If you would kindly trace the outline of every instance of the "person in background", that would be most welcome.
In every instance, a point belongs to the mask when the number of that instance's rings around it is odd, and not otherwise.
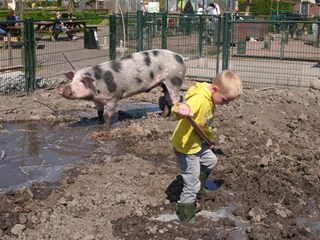
[[[175,118],[179,121],[171,138],[171,143],[174,149],[175,154],[179,163],[181,175],[183,179],[183,189],[178,202],[178,210],[181,221],[186,223],[194,221],[196,211],[196,199],[211,200],[215,200],[215,193],[205,188],[205,183],[217,162],[217,158],[213,151],[214,145],[208,146],[193,128],[187,117],[193,117],[195,121],[208,137],[213,144],[214,140],[212,125],[214,114],[217,105],[227,104],[241,96],[242,92],[242,82],[239,76],[229,70],[225,70],[220,73],[213,79],[212,83],[199,83],[189,88],[186,94],[185,102],[179,103],[172,108],[172,112]]]
[[[190,0],[188,0],[184,8],[184,12],[183,10],[184,13],[189,13],[190,14],[194,13],[194,10],[192,4]]]
[[[204,9],[203,8],[202,4],[200,2],[198,5],[197,14],[199,14],[199,15],[203,14]]]
[[[14,26],[16,25],[16,21],[18,21],[15,11],[11,9],[8,13],[7,17],[6,17],[5,21],[10,21],[5,24],[0,25],[0,35],[6,35],[8,31],[7,27],[10,26]]]
[[[217,0],[214,0],[215,10],[214,11],[214,15],[220,15],[221,13],[219,3],[218,5]]]
[[[313,17],[312,30],[312,31],[314,38],[317,38],[318,36],[318,23],[319,25],[318,21],[319,17]]]
[[[0,24],[0,36],[5,35],[7,34],[7,30],[5,26]]]
[[[62,14],[59,10],[56,14],[56,17],[54,23],[54,29],[56,30],[60,30],[66,33],[68,37],[69,40],[76,40],[80,38],[78,37],[73,34],[72,33],[66,26],[65,27],[63,23],[60,19]]]
[[[148,9],[149,5],[148,1],[144,1],[142,5],[142,7],[143,15],[147,15],[148,13]]]
[[[215,3],[216,1],[212,3],[210,3],[207,9],[207,14],[210,15],[220,15],[220,8],[218,4],[216,3]],[[218,21],[218,18],[210,18],[209,21],[216,22]]]

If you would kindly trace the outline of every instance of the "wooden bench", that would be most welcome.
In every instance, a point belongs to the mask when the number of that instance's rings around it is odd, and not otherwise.
[[[39,30],[35,30],[35,37],[36,41],[39,41],[43,36],[45,34],[50,36],[50,40],[53,41],[57,40],[58,37],[60,33],[63,33],[63,31],[59,29],[37,29]],[[74,33],[76,32],[83,31],[83,29],[81,28],[77,28],[73,29],[70,29],[70,31]]]
[[[7,48],[8,48],[9,44],[11,47],[12,45],[17,46],[19,45],[21,48],[21,44],[16,45],[18,44],[16,43],[20,43],[21,39],[21,29],[22,29],[21,25],[17,25],[15,26],[7,26],[8,32],[6,33],[8,34],[1,37],[1,41],[3,42],[2,47]]]
[[[63,31],[59,29],[54,29],[54,21],[44,21],[38,23],[35,29],[35,37],[38,42],[41,38],[42,38],[43,34],[48,34],[50,37],[51,41],[55,41],[61,32],[62,34],[63,32]],[[69,28],[69,30],[73,33],[81,31],[84,31],[86,24],[86,22],[84,21],[66,21],[65,20],[64,25]]]

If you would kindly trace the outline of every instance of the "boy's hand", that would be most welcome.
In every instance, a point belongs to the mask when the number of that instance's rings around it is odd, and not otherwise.
[[[173,108],[173,111],[182,116],[187,117],[193,117],[194,115],[194,114],[188,105],[184,103],[178,105]]]
[[[208,147],[213,151],[215,151],[215,144],[212,144]]]

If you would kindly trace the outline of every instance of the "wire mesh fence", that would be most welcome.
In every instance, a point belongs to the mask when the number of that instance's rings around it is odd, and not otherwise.
[[[310,82],[320,77],[320,40],[319,32],[314,31],[319,22],[312,19],[296,19],[288,21],[270,20],[271,18],[243,20],[236,18],[231,18],[206,15],[159,13],[144,15],[141,11],[136,14],[116,14],[93,19],[77,19],[81,24],[70,30],[80,38],[74,41],[69,41],[66,32],[61,32],[55,37],[49,28],[39,32],[48,20],[32,22],[33,37],[23,33],[24,29],[31,29],[25,21],[21,22],[21,31],[20,35],[2,38],[0,42],[0,92],[6,92],[25,89],[24,85],[27,77],[32,78],[30,62],[30,47],[34,48],[35,71],[34,75],[37,87],[45,87],[60,84],[66,81],[64,74],[71,70],[75,70],[127,55],[134,52],[159,48],[165,48],[176,52],[186,57],[187,69],[187,77],[196,79],[208,81],[220,71],[226,69],[230,69],[238,73],[242,78],[245,84],[249,86],[297,87],[310,87]],[[68,21],[73,19],[64,19]]]
[[[310,87],[310,82],[319,78],[320,74],[319,62],[320,58],[319,38],[318,33],[312,32],[312,21],[279,21],[275,22],[271,21],[266,21],[262,22],[232,22],[234,33],[232,41],[237,44],[231,45],[230,54],[230,62],[229,67],[240,74],[248,85],[255,86],[259,85],[264,86],[293,87],[301,87],[305,88]]]
[[[66,81],[64,74],[69,71],[75,70],[105,61],[110,60],[109,53],[109,28],[105,22],[105,18],[98,19],[96,17],[93,21],[101,23],[98,25],[89,24],[91,19],[80,20],[83,24],[76,29],[70,29],[73,35],[77,36],[78,40],[70,40],[65,32],[61,31],[58,35],[54,33],[51,24],[53,25],[53,21],[33,21],[34,37],[33,41],[24,36],[25,26],[21,25],[21,32],[17,41],[12,36],[10,44],[2,39],[0,47],[0,92],[20,91],[25,89],[26,73],[28,67],[26,64],[26,52],[27,48],[25,44],[31,41],[32,45],[31,47],[35,49],[35,79],[37,87],[47,87],[54,86]],[[68,19],[65,21],[72,21]]]

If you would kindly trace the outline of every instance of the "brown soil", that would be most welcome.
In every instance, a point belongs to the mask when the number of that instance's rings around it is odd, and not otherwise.
[[[92,133],[97,142],[97,147],[90,155],[95,164],[70,172],[68,177],[62,181],[60,186],[51,192],[46,184],[36,184],[30,189],[23,189],[0,196],[0,239],[129,239],[280,239],[319,239],[320,233],[320,175],[319,171],[320,151],[320,129],[319,125],[320,109],[320,92],[311,90],[288,90],[268,88],[264,89],[246,89],[242,97],[226,106],[219,106],[214,123],[216,142],[229,156],[219,156],[219,161],[211,176],[222,184],[218,190],[216,200],[203,203],[204,211],[216,212],[233,207],[230,216],[214,220],[198,215],[194,224],[183,224],[177,220],[163,222],[150,219],[163,214],[175,214],[182,182],[169,139],[176,124],[171,118],[163,119],[158,111],[134,121],[125,118],[122,122],[122,128]],[[95,111],[92,103],[83,101],[72,101],[63,99],[53,90],[38,90],[27,96],[0,96],[0,123],[6,121],[78,121],[74,110]],[[136,96],[135,99],[156,102],[161,92],[154,89],[151,93]],[[112,143],[121,151],[111,152],[105,146]],[[240,221],[245,225],[245,229],[241,234],[236,222]]]

